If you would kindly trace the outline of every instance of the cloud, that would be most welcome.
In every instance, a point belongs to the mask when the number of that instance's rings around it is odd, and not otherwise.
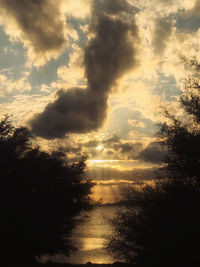
[[[113,136],[109,138],[105,138],[107,137],[96,139],[98,138],[91,139],[87,142],[78,143],[81,148],[82,146],[82,152],[87,153],[89,159],[111,159],[109,160],[116,159],[135,159],[134,156],[136,157],[143,148],[143,144],[140,142],[133,142],[121,139],[118,136],[114,135]]]
[[[120,145],[120,152],[122,153],[126,153],[132,151],[132,150],[137,151],[139,150],[137,149],[141,149],[142,144],[140,143],[134,143],[136,144],[128,143],[128,142]]]
[[[113,153],[118,153],[118,157],[124,158],[125,156],[125,155],[129,158],[133,158],[133,155],[137,155],[142,149],[143,146],[142,143],[138,142],[129,142],[122,140],[117,143],[111,143],[106,146],[113,150]],[[115,156],[116,158],[116,155]]]
[[[112,137],[105,140],[102,142],[109,145],[115,143],[119,143],[120,139],[117,135],[113,135]]]
[[[200,4],[199,0],[193,0],[193,5],[191,9],[190,9],[186,12],[185,17],[190,17],[188,16],[194,15],[199,16],[200,8]]]
[[[62,2],[61,4],[61,8],[63,13],[67,14],[67,16],[72,16],[78,18],[84,19],[85,17],[90,15],[90,12],[91,0],[78,0],[74,1],[68,0],[58,0]]]
[[[78,45],[74,44],[72,46],[72,50],[69,57],[69,61],[67,65],[62,65],[58,67],[57,71],[58,79],[56,82],[52,82],[51,86],[58,89],[66,88],[70,87],[74,87],[78,86],[83,85],[86,83],[84,76],[83,59],[83,51]]]
[[[26,77],[23,77],[17,80],[9,79],[6,75],[2,74],[0,74],[0,97],[4,97],[11,94],[22,93],[28,91],[29,91],[32,89],[31,86],[28,81]]]
[[[63,138],[67,132],[76,133],[85,133],[92,130],[99,128],[102,124],[102,117],[105,118],[106,102],[103,95],[101,99],[96,97],[96,95],[91,92],[90,95],[87,90],[83,90],[79,88],[73,88],[66,91],[60,89],[57,93],[57,97],[56,101],[48,104],[43,112],[36,116],[34,118],[31,122],[32,130],[36,135],[49,139],[58,138]]]
[[[157,54],[162,55],[166,47],[169,40],[170,36],[172,33],[173,26],[172,21],[166,18],[157,18],[155,21],[155,28],[154,28],[152,44],[154,49],[154,53]]]
[[[51,96],[43,96],[36,94],[31,94],[33,95],[27,94],[20,94],[18,91],[18,94],[8,98],[4,103],[1,103],[0,108],[0,114],[11,114],[12,116],[12,121],[18,125],[16,126],[26,126],[26,125],[25,121],[32,115],[34,110],[42,110],[44,106],[48,103]],[[12,83],[15,85],[15,82]]]
[[[56,58],[66,47],[67,43],[66,34],[66,26],[62,15],[60,9],[59,1],[49,0],[22,0],[18,1],[14,0],[0,0],[0,4],[1,12],[4,18],[0,23],[5,23],[5,29],[7,33],[11,36],[18,37],[24,44],[28,49],[28,53],[30,58],[35,61],[35,65],[42,65],[48,60],[52,58]],[[8,22],[6,25],[6,21]]]
[[[200,27],[199,15],[200,9],[200,4],[199,0],[196,0],[191,8],[187,10],[185,10],[179,14],[178,15],[176,19],[176,27],[180,30],[186,33],[190,33],[190,34],[197,31]]]
[[[87,177],[94,180],[98,180],[102,181],[103,180],[112,180],[110,179],[119,180],[138,181],[149,180],[153,180],[151,179],[155,178],[156,174],[159,170],[160,169],[156,167],[142,168],[137,168],[130,170],[120,170],[115,168],[107,167],[92,167],[88,168],[87,167],[86,173]]]
[[[97,140],[91,140],[83,144],[82,145],[86,147],[93,148],[97,147],[99,143],[99,141]]]
[[[98,186],[108,187],[113,186],[120,186],[124,187],[124,186],[136,184],[133,182],[128,181],[130,180],[105,180],[107,181],[103,180],[102,181],[100,180],[96,181],[95,181]],[[137,182],[136,183],[137,185]]]
[[[150,165],[157,166],[164,161],[167,156],[167,147],[163,144],[157,141],[153,141],[141,142],[122,140],[121,140],[116,136],[106,139],[92,139],[87,142],[78,143],[75,145],[82,148],[82,153],[87,153],[89,159],[95,160],[99,160],[106,159],[111,161],[104,164],[111,164],[112,160],[125,160],[129,161],[140,162],[144,166]],[[97,149],[98,145],[100,145],[102,149]]]
[[[115,6],[108,0],[103,0],[99,3],[93,2],[92,15],[89,27],[90,35],[90,39],[84,50],[84,60],[85,74],[88,86],[84,89],[80,88],[71,88],[66,91],[62,90],[58,91],[55,101],[48,104],[42,113],[36,115],[30,123],[33,133],[44,138],[50,139],[57,138],[62,138],[68,133],[84,133],[96,130],[103,125],[106,116],[108,95],[111,93],[113,86],[123,74],[132,68],[137,66],[136,53],[136,47],[139,41],[137,27],[135,23],[133,9],[126,0],[122,1],[115,1]]]
[[[137,155],[137,158],[144,161],[154,163],[161,163],[166,158],[167,154],[167,148],[162,143],[158,142],[153,142],[151,143]]]

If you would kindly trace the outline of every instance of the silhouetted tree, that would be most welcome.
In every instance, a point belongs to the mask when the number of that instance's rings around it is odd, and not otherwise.
[[[32,145],[31,140],[31,136],[26,128],[15,128],[10,121],[7,115],[0,123],[0,209],[1,214],[0,225],[0,239],[1,247],[0,262],[4,263],[30,263],[35,262],[35,256],[39,256],[43,254],[51,254],[60,253],[69,254],[72,244],[69,239],[72,230],[75,226],[77,221],[76,217],[82,210],[86,210],[90,208],[92,204],[90,195],[92,184],[84,178],[85,161],[84,157],[79,163],[67,164],[65,154],[60,151],[48,152],[41,151],[39,147]]]
[[[200,266],[199,248],[200,232],[200,155],[199,151],[200,145],[200,82],[198,74],[200,67],[197,61],[192,61],[187,64],[193,69],[193,76],[185,80],[185,91],[180,97],[179,104],[183,111],[183,115],[178,118],[167,111],[164,112],[169,121],[160,124],[159,137],[168,148],[168,156],[165,162],[164,175],[152,181],[152,184],[144,186],[141,190],[130,189],[124,193],[128,204],[116,217],[111,223],[113,225],[114,233],[108,241],[107,248],[116,258],[128,262],[153,266]]]
[[[141,192],[130,190],[127,206],[117,214],[116,218],[111,221],[115,233],[110,238],[108,242],[107,248],[113,255],[116,259],[131,263],[139,264],[147,266],[192,266],[200,264],[199,259],[200,219],[199,213],[200,211],[200,193],[198,188],[190,183],[183,183],[179,181],[171,181],[168,179],[155,181],[155,185],[149,185],[144,187]]]

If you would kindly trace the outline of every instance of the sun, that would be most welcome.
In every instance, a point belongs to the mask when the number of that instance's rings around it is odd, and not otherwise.
[[[98,151],[103,150],[103,146],[102,145],[98,145],[96,148],[96,150],[100,150]]]

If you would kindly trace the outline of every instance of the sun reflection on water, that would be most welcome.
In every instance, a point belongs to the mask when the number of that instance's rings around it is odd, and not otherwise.
[[[108,206],[98,206],[95,210],[88,214],[89,218],[88,220],[78,226],[74,232],[73,239],[77,245],[78,250],[72,253],[68,261],[72,264],[84,264],[88,262],[97,263],[101,264],[104,263],[113,263],[114,259],[104,250],[104,244],[107,236],[108,236],[112,233],[112,229],[108,224],[106,218],[114,216],[114,212],[116,211],[116,207]]]

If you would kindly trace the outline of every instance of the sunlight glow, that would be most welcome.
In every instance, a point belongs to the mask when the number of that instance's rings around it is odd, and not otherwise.
[[[92,165],[101,164],[105,162],[107,162],[107,160],[99,159],[94,159],[86,161],[88,162],[88,166]],[[111,162],[114,160],[109,160]]]
[[[112,166],[110,165],[115,164],[119,162],[118,160],[113,160],[99,159],[92,159],[87,161],[88,165],[88,166],[95,165],[105,165]]]
[[[130,171],[128,170],[136,169],[154,167],[160,166],[158,164],[154,164],[146,162],[142,162],[137,160],[125,160],[119,159],[121,160],[108,159],[104,159],[100,158],[102,159],[88,159],[87,162],[87,166],[90,167],[111,167],[116,169]]]
[[[96,148],[96,150],[103,150],[103,146],[102,145],[98,145]]]
[[[83,237],[85,238],[82,238],[83,243],[82,245],[82,249],[85,250],[99,249],[103,248],[104,244],[104,239],[101,237],[87,237],[89,238]],[[99,229],[95,229],[95,230],[98,234]]]

